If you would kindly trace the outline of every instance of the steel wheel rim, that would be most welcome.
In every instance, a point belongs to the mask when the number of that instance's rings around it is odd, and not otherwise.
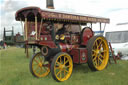
[[[32,63],[32,70],[34,74],[38,77],[44,77],[48,75],[50,71],[50,67],[49,62],[45,62],[44,59],[44,58],[41,54],[40,52],[39,54],[38,54],[33,58]]]
[[[107,41],[102,37],[98,37],[94,42],[92,49],[92,58],[93,64],[97,70],[103,70],[106,66],[108,62],[109,56],[109,50]]]
[[[59,81],[64,81],[68,79],[71,75],[72,73],[73,65],[72,60],[70,56],[66,54],[62,54],[59,56],[58,57],[56,60],[54,67],[54,73],[56,77]]]

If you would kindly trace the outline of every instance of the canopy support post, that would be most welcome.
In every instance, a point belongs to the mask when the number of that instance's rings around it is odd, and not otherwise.
[[[37,39],[37,16],[35,16],[35,27],[36,37],[36,41]]]
[[[82,30],[81,23],[79,21],[79,26],[80,32]]]
[[[24,34],[25,36],[24,31],[23,24],[21,18],[20,19],[21,25],[23,37],[23,39],[24,41],[25,37]]]
[[[43,18],[41,18],[41,22],[39,32],[39,37],[40,39],[40,34],[42,26]]]
[[[28,45],[26,42],[25,47],[25,49],[26,57],[29,58],[29,54]]]
[[[29,57],[28,50],[28,46],[27,41],[28,43],[27,39],[28,41],[28,32],[27,21],[27,17],[25,17],[25,38],[26,42],[25,45],[25,49],[26,57],[28,58]]]
[[[92,28],[92,22],[91,24],[91,30]]]
[[[103,31],[105,31],[106,24],[105,22],[104,29]]]
[[[28,32],[27,23],[27,18],[25,16],[25,40],[29,40],[28,39],[27,33],[28,35],[27,30]]]
[[[101,24],[100,22],[100,31],[102,31]]]

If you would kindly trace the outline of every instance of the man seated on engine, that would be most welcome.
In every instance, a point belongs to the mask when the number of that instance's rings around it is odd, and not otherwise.
[[[66,31],[66,26],[65,28],[66,24],[63,24],[62,28],[61,28],[55,33],[58,35],[64,34]]]
[[[65,34],[69,33],[68,32],[68,25],[67,24],[63,24],[63,26],[59,29],[58,30],[56,33],[56,40],[61,40],[62,42],[65,38]]]

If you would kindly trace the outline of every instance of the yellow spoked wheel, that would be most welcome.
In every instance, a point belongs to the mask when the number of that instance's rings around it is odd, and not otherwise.
[[[103,70],[107,65],[109,57],[109,49],[107,41],[103,36],[95,36],[93,37],[89,40],[87,45],[88,55],[88,64],[91,69],[95,71],[98,70]]]
[[[39,53],[35,54],[32,58],[30,62],[29,68],[30,66],[30,71],[32,74],[33,75],[36,77],[44,77],[48,75],[50,71],[50,65],[48,61],[46,63],[45,60],[44,55],[43,57],[40,51]]]
[[[59,53],[54,57],[51,65],[51,69],[52,77],[56,80],[60,82],[61,81],[65,81],[66,80],[71,76],[73,68],[73,64],[71,56],[66,53],[62,52]]]

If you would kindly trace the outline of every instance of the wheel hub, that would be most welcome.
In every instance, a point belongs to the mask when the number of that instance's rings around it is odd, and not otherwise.
[[[65,68],[65,65],[62,65],[62,68]]]
[[[63,64],[59,66],[60,69],[64,69],[65,68],[65,64],[64,66]]]
[[[100,52],[100,50],[96,50],[96,53],[99,54]]]
[[[40,66],[38,67],[42,67],[43,64],[41,63],[37,64]]]

